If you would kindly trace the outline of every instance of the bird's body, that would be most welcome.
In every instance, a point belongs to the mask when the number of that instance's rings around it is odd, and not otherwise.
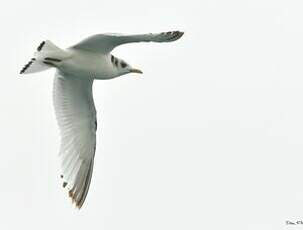
[[[111,61],[111,54],[104,54],[71,48],[70,48],[65,51],[69,54],[69,58],[58,63],[58,69],[65,73],[72,74],[70,75],[86,78],[102,79],[103,80],[114,78],[119,76],[119,72],[118,72]]]
[[[43,41],[38,47],[34,58],[24,66],[20,73],[23,74],[39,72],[53,67],[57,69],[54,81],[54,91],[53,98],[55,111],[61,135],[61,143],[60,152],[63,187],[67,187],[71,198],[78,208],[81,208],[85,200],[89,187],[92,175],[94,159],[96,148],[97,115],[93,99],[92,87],[94,79],[111,79],[129,73],[142,73],[141,71],[132,67],[124,61],[115,57],[110,53],[115,47],[125,43],[138,42],[168,42],[177,40],[184,34],[178,31],[170,32],[154,34],[128,35],[106,34],[101,34],[92,36],[65,50],[59,48],[49,41]]]

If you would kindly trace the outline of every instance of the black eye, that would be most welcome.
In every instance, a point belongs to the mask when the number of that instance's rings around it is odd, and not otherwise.
[[[128,65],[126,63],[122,61],[121,63],[121,67],[124,68]]]
[[[111,62],[114,63],[114,57],[115,56],[111,55]]]

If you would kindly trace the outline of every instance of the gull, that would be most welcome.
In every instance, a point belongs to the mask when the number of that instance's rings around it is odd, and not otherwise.
[[[118,46],[129,43],[142,42],[170,42],[180,39],[184,33],[179,31],[169,31],[171,32],[154,33],[133,35],[115,34],[99,34],[91,36],[76,44],[66,49],[62,49],[57,46],[48,40],[43,41],[38,47],[32,59],[21,69],[20,74],[27,74],[39,72],[52,68],[56,69],[53,88],[53,99],[56,117],[61,136],[61,144],[59,153],[61,165],[61,177],[63,181],[63,187],[67,188],[69,196],[77,208],[81,208],[86,198],[89,188],[92,176],[96,144],[97,119],[92,90],[92,86],[95,79],[112,79],[130,73],[138,73],[142,74],[142,71],[133,67],[123,60],[112,55],[111,51]]]

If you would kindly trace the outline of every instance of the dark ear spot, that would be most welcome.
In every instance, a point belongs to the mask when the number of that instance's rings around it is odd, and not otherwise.
[[[128,65],[123,61],[121,63],[121,67],[124,68]]]

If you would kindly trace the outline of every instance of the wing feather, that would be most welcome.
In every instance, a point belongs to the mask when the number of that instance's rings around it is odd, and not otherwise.
[[[71,47],[77,49],[82,49],[94,52],[108,53],[118,46],[123,44],[137,42],[169,42],[177,40],[182,37],[184,33],[179,31],[171,31],[169,32],[156,33],[142,34],[134,35],[112,34],[100,34],[94,35],[85,39],[76,45]]]
[[[63,187],[67,187],[69,191],[69,195],[78,208],[81,208],[85,200],[89,188],[92,175],[96,141],[96,112],[93,99],[92,91],[93,79],[85,79],[67,75],[59,71],[57,71],[54,82],[54,105],[57,119],[61,135],[61,144],[60,151],[62,175],[63,183]]]

